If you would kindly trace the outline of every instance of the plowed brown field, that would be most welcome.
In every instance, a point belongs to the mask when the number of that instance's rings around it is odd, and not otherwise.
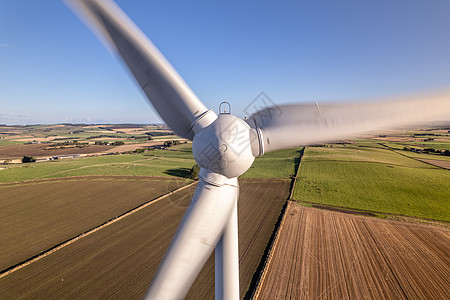
[[[450,230],[442,228],[384,220],[328,211],[291,204],[286,211],[286,217],[266,276],[260,288],[259,299],[450,299]]]
[[[165,252],[189,201],[189,191],[184,190],[151,205],[117,222],[71,244],[23,268],[0,279],[0,299],[15,299],[19,298],[38,299],[141,299],[145,292]],[[250,283],[289,191],[290,181],[277,179],[240,179],[240,198],[238,203],[239,225],[241,296],[245,293]],[[214,269],[211,259],[200,275],[189,295],[190,299],[214,299]]]
[[[16,264],[122,214],[142,204],[187,184],[192,181],[179,178],[155,177],[109,176],[97,177],[81,177],[41,180],[24,183],[2,184],[0,190],[0,271]]]

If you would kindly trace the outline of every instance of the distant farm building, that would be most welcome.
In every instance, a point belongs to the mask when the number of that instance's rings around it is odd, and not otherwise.
[[[69,155],[63,155],[53,156],[53,157],[49,159],[51,160],[55,160],[69,158],[78,158],[82,156],[79,154],[71,154]]]

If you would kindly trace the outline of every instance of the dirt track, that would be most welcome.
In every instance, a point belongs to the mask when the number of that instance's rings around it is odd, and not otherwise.
[[[450,299],[450,230],[442,228],[370,218],[300,206],[292,203],[286,213],[286,218],[265,279],[262,284],[259,299],[393,299]]]

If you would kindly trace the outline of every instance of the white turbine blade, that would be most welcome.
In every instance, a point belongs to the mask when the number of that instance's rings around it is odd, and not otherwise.
[[[246,120],[248,124],[259,132],[258,140],[253,143],[254,153],[259,154],[276,150],[321,143],[331,142],[347,138],[354,138],[361,134],[376,130],[389,129],[405,125],[410,125],[422,121],[439,120],[436,118],[450,118],[450,91],[431,94],[411,97],[405,97],[379,101],[354,102],[342,103],[321,103],[284,105],[267,108],[256,113]]]
[[[225,227],[223,234],[215,249],[215,299],[220,300],[239,299],[240,295],[239,288],[239,258],[238,235],[238,224],[237,199],[230,217]]]
[[[170,127],[180,136],[191,139],[194,135],[193,128],[197,124],[196,130],[201,128],[204,121],[208,125],[217,117],[214,112],[208,110],[202,103],[170,64],[146,36],[142,32],[123,12],[115,3],[109,0],[66,0],[67,4],[80,15],[111,51],[120,55],[159,114]],[[198,121],[203,118],[202,123]]]
[[[200,179],[198,186],[192,200],[191,205],[185,215],[157,273],[155,276],[147,293],[144,299],[183,299],[189,290],[195,279],[213,251],[222,235],[231,216],[237,200],[238,189],[237,182],[237,178],[227,179],[223,185],[217,186]]]

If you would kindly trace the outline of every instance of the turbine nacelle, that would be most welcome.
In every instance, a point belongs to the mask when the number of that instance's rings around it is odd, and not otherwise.
[[[251,128],[246,122],[235,116],[228,114],[220,114],[215,121],[194,136],[192,149],[195,161],[202,168],[221,175],[227,178],[238,177],[248,170],[254,161],[254,157],[251,146]],[[220,184],[220,178],[218,183]]]

